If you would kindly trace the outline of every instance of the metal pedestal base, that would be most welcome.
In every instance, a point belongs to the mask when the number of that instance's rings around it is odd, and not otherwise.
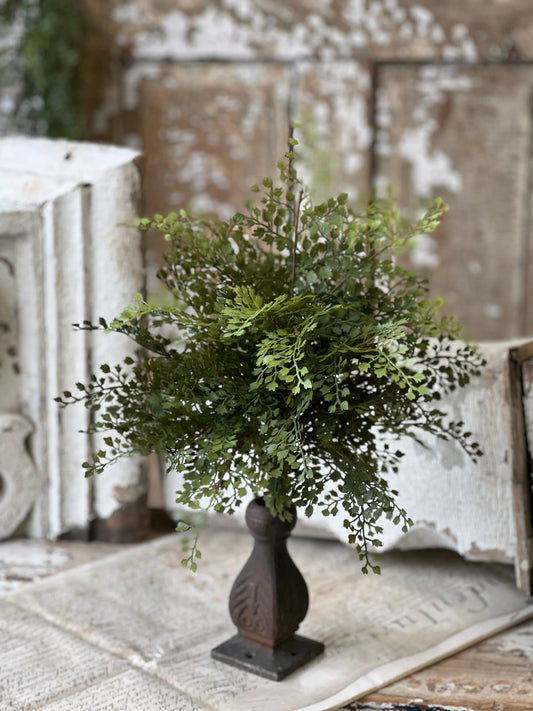
[[[320,654],[324,651],[324,644],[298,635],[273,650],[269,650],[254,644],[244,639],[241,635],[237,634],[211,651],[211,656],[217,660],[227,663],[255,674],[272,680],[279,681]]]

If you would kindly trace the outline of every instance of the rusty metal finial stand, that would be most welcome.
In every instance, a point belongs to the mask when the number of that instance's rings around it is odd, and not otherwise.
[[[238,634],[212,650],[212,656],[216,659],[273,680],[280,680],[324,651],[324,644],[295,634],[308,609],[308,593],[305,581],[288,553],[286,542],[296,522],[296,509],[292,510],[292,521],[282,521],[272,516],[261,498],[249,503],[246,513],[246,522],[255,540],[255,544],[251,555],[232,587],[229,603],[231,617],[238,629]]]

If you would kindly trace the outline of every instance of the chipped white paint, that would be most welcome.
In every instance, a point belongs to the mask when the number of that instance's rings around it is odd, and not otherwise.
[[[9,138],[0,141],[0,213],[1,227],[0,254],[8,260],[14,281],[14,308],[8,308],[10,333],[15,333],[19,373],[15,376],[9,403],[0,405],[28,417],[34,428],[29,447],[40,474],[39,494],[26,531],[32,535],[54,537],[72,528],[85,528],[93,514],[105,519],[121,506],[114,496],[114,487],[139,484],[139,462],[125,462],[94,483],[94,490],[83,476],[81,462],[89,458],[91,446],[99,447],[99,440],[78,433],[88,427],[88,412],[82,406],[62,412],[53,399],[64,390],[72,390],[77,381],[87,381],[89,369],[103,362],[120,361],[132,351],[132,345],[126,337],[73,331],[72,324],[116,316],[143,284],[139,236],[134,230],[120,225],[134,220],[140,179],[134,162],[138,154],[126,149],[41,139]]]
[[[415,239],[415,243],[413,248],[409,254],[410,261],[415,269],[427,268],[436,269],[440,264],[440,257],[438,251],[438,247],[435,238],[429,234],[420,234]]]
[[[461,174],[454,168],[451,157],[441,150],[434,147],[432,139],[440,127],[435,116],[439,108],[446,99],[447,94],[468,91],[473,87],[472,78],[462,75],[460,69],[452,67],[438,67],[432,66],[421,68],[416,85],[417,97],[413,109],[411,122],[398,141],[397,151],[404,161],[411,165],[411,179],[415,196],[422,198],[434,197],[437,191],[444,189],[456,194],[461,192],[463,185]],[[380,148],[380,154],[387,153],[387,147]],[[378,113],[378,121],[382,117]]]
[[[442,44],[445,40],[445,34],[441,26],[437,25],[432,27],[430,33],[431,41],[436,44]]]
[[[432,27],[434,20],[433,13],[425,7],[417,5],[413,5],[409,10],[409,14],[414,20],[416,29],[416,33],[422,36],[426,36],[435,31],[439,26]]]
[[[408,22],[403,22],[399,29],[399,34],[401,38],[405,40],[409,40],[413,39],[414,31],[412,23]]]
[[[492,560],[518,563],[516,523],[514,518],[513,495],[512,427],[509,394],[508,360],[511,343],[480,344],[487,362],[482,377],[475,379],[466,387],[451,394],[442,405],[455,420],[465,421],[485,453],[476,464],[456,444],[422,437],[425,447],[411,440],[402,440],[400,448],[406,453],[399,466],[399,474],[389,476],[391,487],[399,490],[399,502],[417,524],[405,535],[389,521],[383,521],[383,541],[385,550],[394,547],[405,549],[437,546],[451,549],[472,560]],[[343,541],[347,536],[342,524],[343,516],[332,519],[315,519],[314,523],[328,528]],[[528,392],[524,404],[528,409],[532,393]]]
[[[473,275],[477,275],[481,274],[483,270],[483,266],[479,260],[469,260],[467,264],[467,266],[469,273]]]
[[[479,57],[474,43],[469,36],[469,31],[467,26],[461,23],[453,26],[451,33],[452,41],[458,45],[459,49],[459,58],[471,62],[477,61]]]
[[[390,128],[392,124],[392,113],[391,106],[385,91],[378,86],[375,96],[375,122],[376,140],[374,150],[376,155],[385,158],[389,158],[392,152]],[[376,178],[376,185],[374,186],[380,195],[384,195],[387,189],[388,181],[384,176],[378,175]]]
[[[302,146],[302,172],[304,179],[313,186],[318,157],[320,161],[320,173],[340,174],[342,182],[328,187],[332,192],[347,191],[352,199],[357,199],[357,190],[353,180],[361,170],[372,141],[373,132],[369,123],[367,99],[371,81],[368,69],[356,62],[324,62],[319,67],[309,62],[301,62],[297,67],[300,95],[296,119],[305,130],[295,132]]]
[[[111,20],[119,24],[122,23],[137,23],[142,21],[142,15],[137,4],[133,2],[121,5],[114,5],[111,10]]]
[[[210,154],[199,147],[195,150],[196,136],[192,131],[184,131],[174,133],[174,141],[168,141],[168,148],[176,163],[180,168],[180,182],[187,185],[191,192],[191,196],[188,201],[188,208],[195,214],[206,214],[214,212],[222,218],[228,217],[235,211],[229,203],[214,200],[210,195],[210,188],[227,189],[230,185],[228,177],[215,162]],[[186,200],[182,192],[176,191],[169,196],[175,205],[183,205]]]
[[[436,41],[445,50],[466,61],[473,61],[477,54],[467,29],[462,25],[456,25],[450,34],[440,24],[431,10],[420,5],[413,5],[408,12],[395,0],[349,0],[343,9],[344,27],[337,26],[335,13],[324,5],[308,6],[303,17],[296,14],[296,8],[277,2],[254,2],[250,0],[225,0],[220,8],[208,3],[194,11],[173,9],[166,13],[156,12],[139,1],[120,4],[113,8],[113,18],[122,27],[118,43],[132,45],[134,56],[145,59],[166,58],[177,60],[220,59],[246,60],[268,57],[286,61],[303,59],[312,54],[328,59],[348,57],[355,51],[374,45],[385,48],[398,33],[405,41]]]
[[[175,9],[162,17],[159,25],[152,24],[135,36],[134,52],[145,59],[151,59],[165,57],[196,59],[212,56],[221,56],[234,59],[250,59],[254,57],[254,52],[250,44],[249,28],[234,20],[230,14],[208,5],[203,13],[192,17]]]
[[[112,118],[118,114],[121,108],[121,98],[119,88],[117,84],[111,84],[105,87],[103,102],[92,112],[90,119],[93,130],[97,136],[105,133]]]
[[[254,11],[255,7],[247,0],[223,0],[222,4],[225,8],[233,10],[238,16],[240,20],[247,21],[253,21],[254,17]]]
[[[432,147],[432,137],[438,127],[437,120],[430,118],[414,128],[408,129],[404,132],[398,144],[398,153],[405,161],[411,164],[412,170],[411,178],[415,195],[422,197],[431,197],[436,188],[440,189],[444,188],[454,193],[459,193],[463,186],[461,175],[453,169],[451,158],[441,150]]]
[[[126,93],[133,101],[137,85],[146,80],[143,95],[156,119],[152,124],[143,126],[143,131],[151,132],[155,152],[147,157],[151,162],[150,170],[157,171],[163,186],[165,205],[185,207],[196,213],[214,212],[221,217],[229,217],[235,210],[235,193],[258,181],[265,174],[257,166],[258,141],[267,139],[271,149],[265,156],[270,167],[286,148],[286,143],[281,136],[287,129],[285,114],[288,103],[289,73],[285,68],[254,64],[238,63],[228,68],[213,65],[205,71],[198,67],[167,66],[158,74],[158,63],[139,62],[131,76],[126,72],[125,83],[132,89]],[[265,151],[262,145],[258,154],[263,164]],[[149,211],[167,209],[150,204]],[[241,161],[245,164],[246,174],[243,178]],[[158,161],[165,163],[164,168],[155,166]],[[234,188],[239,180],[241,187]],[[190,107],[189,96],[194,107]]]
[[[139,87],[142,81],[148,79],[156,79],[160,78],[163,72],[163,68],[161,64],[156,62],[141,62],[131,66],[121,75],[122,85],[122,91],[123,109],[132,110],[138,106],[139,100]],[[109,98],[112,102],[113,97]]]
[[[255,100],[256,101],[250,101],[247,106],[241,121],[241,129],[246,139],[251,140],[254,136],[257,124],[263,110],[264,110],[264,106],[259,101]]]
[[[342,21],[338,10],[320,2],[287,4],[274,0],[225,0],[221,3],[189,3],[175,7],[132,0],[115,4],[112,16],[119,26],[118,44],[126,47],[134,61],[120,72],[121,91],[109,92],[96,118],[99,129],[116,112],[117,96],[124,103],[120,110],[135,110],[142,98],[141,85],[145,79],[155,80],[167,87],[167,69],[173,63],[221,60],[232,62],[232,72],[245,71],[247,83],[258,85],[259,75],[250,60],[292,63],[297,71],[310,58],[330,81],[327,106],[319,96],[311,97],[320,134],[319,139],[330,155],[333,137],[326,135],[329,127],[338,134],[334,148],[336,167],[349,183],[338,187],[357,199],[356,178],[364,166],[372,137],[368,119],[369,105],[362,80],[370,81],[370,73],[354,60],[367,50],[385,51],[390,42],[397,46],[399,36],[404,38],[405,49],[398,48],[399,56],[437,45],[439,53],[450,49],[457,58],[470,51],[468,32],[455,28],[453,33],[439,22],[431,8],[416,4],[407,9],[395,0],[346,0],[342,9]],[[457,193],[463,185],[446,155],[431,148],[434,125],[425,121],[414,127],[411,135],[404,136],[401,150],[421,157],[412,168],[418,186],[441,185]],[[178,169],[192,172],[195,188],[195,209],[214,210],[216,202],[208,193],[220,191],[210,178],[220,169],[215,162],[196,152],[185,163],[179,162],[182,151],[180,139],[170,138],[170,150]],[[250,143],[255,142],[254,126],[264,107],[252,98],[239,119],[239,133]],[[243,161],[242,146],[226,145],[222,150],[233,161]],[[221,95],[216,99],[223,114],[232,114],[234,98]],[[382,130],[378,135],[377,150],[384,153],[389,149]],[[182,192],[168,187],[175,203],[181,203]],[[237,206],[223,204],[224,216]],[[350,86],[349,67],[358,74]],[[200,73],[199,87],[204,92],[207,86]],[[207,64],[203,77],[207,77],[211,65]],[[200,169],[207,171],[204,179],[198,174]],[[191,124],[202,117],[191,115]],[[295,93],[296,101],[306,98]]]

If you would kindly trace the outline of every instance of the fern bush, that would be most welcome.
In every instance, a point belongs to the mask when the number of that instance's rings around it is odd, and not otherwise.
[[[447,208],[438,200],[416,224],[406,226],[390,200],[376,200],[357,214],[347,207],[346,193],[315,206],[292,166],[293,152],[279,166],[279,182],[267,178],[252,188],[258,199],[226,222],[191,218],[185,211],[138,221],[140,229],[160,232],[169,245],[159,277],[169,297],[165,305],[138,296],[112,324],[84,322],[82,329],[102,328],[126,334],[139,345],[138,359],[112,366],[104,364],[86,385],[78,382],[75,393],[67,392],[58,400],[64,404],[81,401],[96,414],[92,430],[107,432],[106,447],[85,464],[86,475],[100,474],[108,463],[127,454],[161,452],[170,470],[181,471],[184,483],[176,494],[178,503],[195,508],[208,501],[208,508],[231,514],[250,493],[262,495],[272,514],[284,518],[293,503],[309,516],[316,510],[327,516],[343,511],[350,541],[355,545],[365,570],[379,568],[368,561],[368,547],[380,545],[380,519],[384,514],[406,530],[411,522],[383,475],[396,470],[402,451],[389,443],[396,438],[416,437],[422,432],[456,440],[474,458],[481,452],[461,422],[451,422],[438,406],[439,398],[479,373],[482,361],[474,348],[459,341],[460,327],[453,317],[438,315],[439,302],[429,300],[426,285],[419,277],[395,264],[394,257],[416,234],[432,232]]]

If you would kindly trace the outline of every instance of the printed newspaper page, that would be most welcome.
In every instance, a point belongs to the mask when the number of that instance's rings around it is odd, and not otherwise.
[[[513,570],[508,565],[467,563],[454,553],[443,551],[388,553],[380,560],[382,575],[363,575],[355,552],[340,542],[297,538],[289,542],[290,553],[306,579],[310,595],[310,609],[298,632],[326,644],[325,653],[281,682],[270,681],[211,659],[210,650],[236,633],[227,609],[230,586],[251,552],[252,539],[245,531],[209,529],[200,535],[202,558],[196,575],[183,568],[180,536],[172,535],[64,573],[5,596],[1,603],[13,609],[10,618],[19,620],[0,656],[9,660],[9,685],[0,691],[8,709],[30,708],[38,700],[40,710],[57,711],[74,707],[83,711],[106,711],[113,708],[110,696],[132,700],[124,708],[137,708],[131,695],[143,700],[143,708],[159,711],[322,711],[339,708],[373,690],[533,615],[533,606],[527,606],[521,593],[515,588]],[[28,679],[28,656],[17,657],[15,650],[37,630],[48,626],[61,638],[61,658],[55,668],[63,683],[40,680],[37,700]],[[43,645],[47,637],[44,632],[37,637]],[[40,659],[46,658],[45,648],[38,650]],[[55,644],[48,653],[60,654]]]

